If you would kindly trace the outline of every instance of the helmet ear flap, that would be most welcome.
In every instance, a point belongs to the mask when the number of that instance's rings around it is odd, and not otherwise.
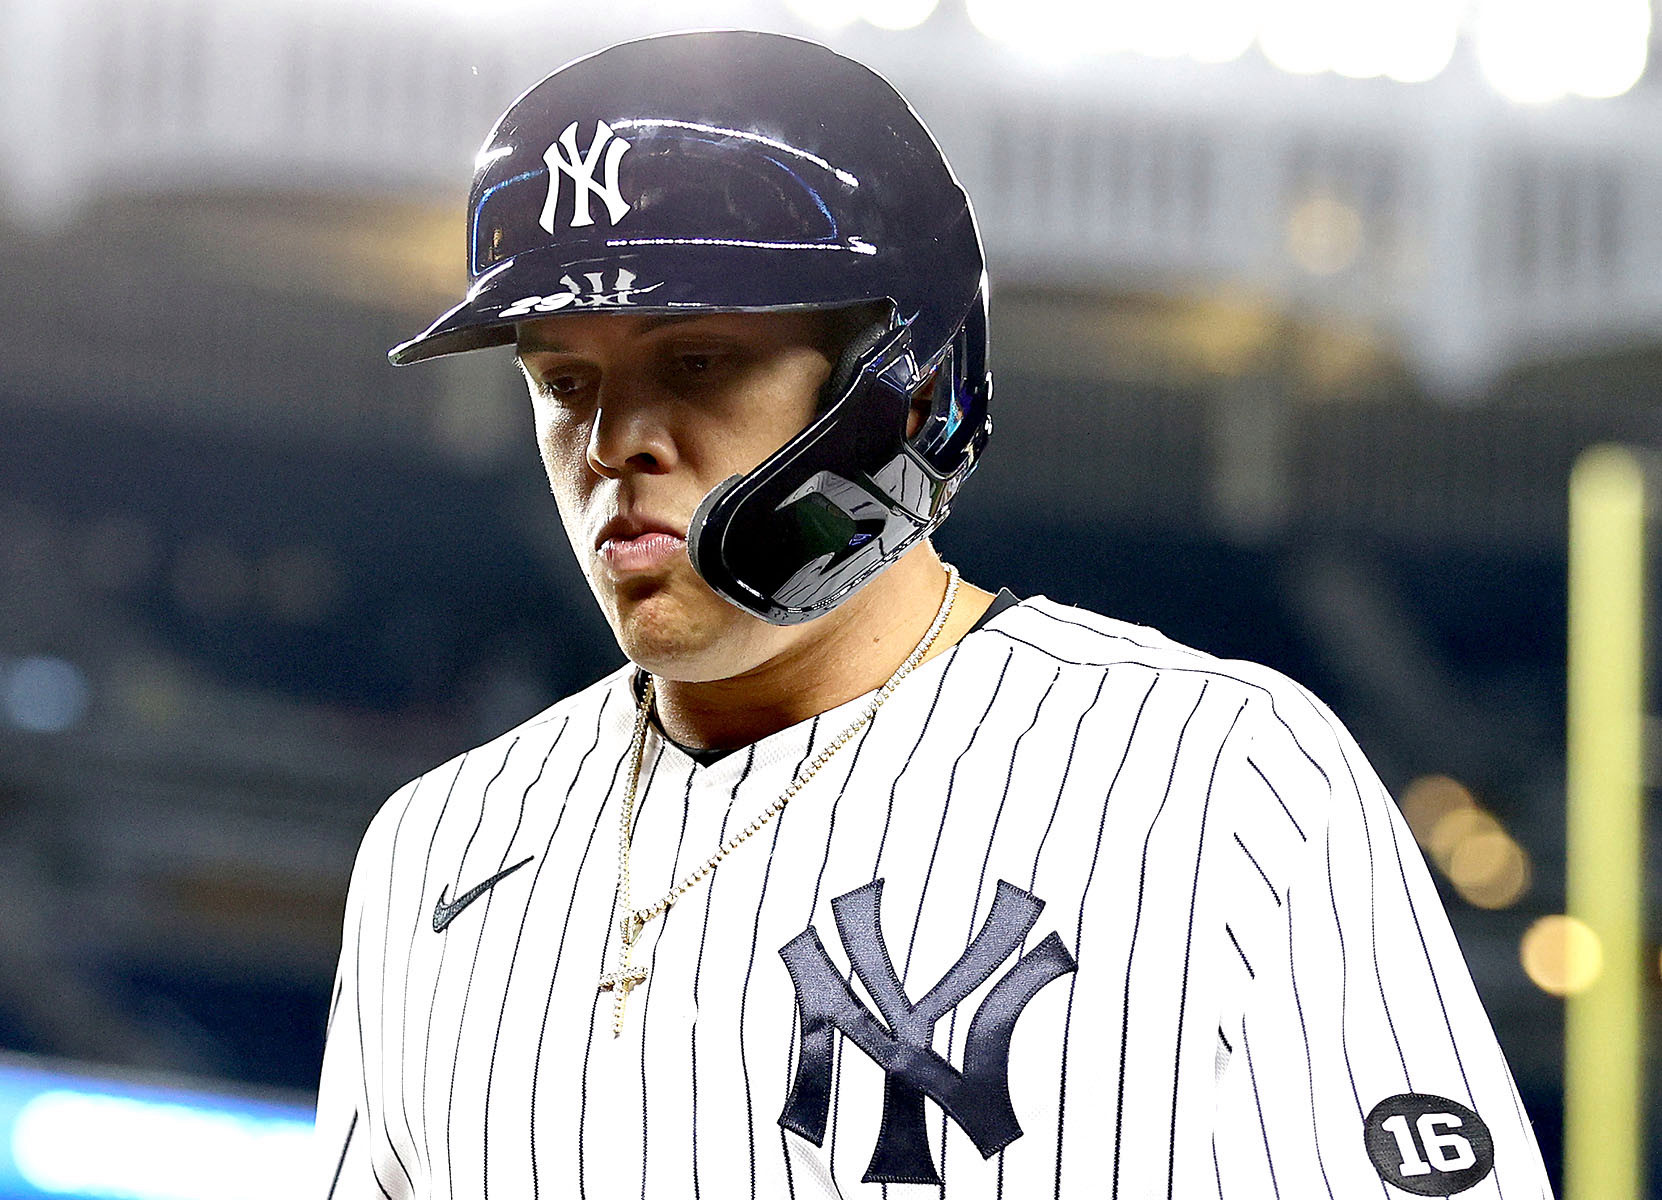
[[[796,624],[828,612],[920,536],[929,519],[913,509],[931,510],[940,490],[924,464],[913,461],[903,442],[908,389],[916,370],[909,353],[910,329],[887,321],[862,328],[849,342],[821,397],[824,407],[808,426],[752,471],[717,484],[699,505],[689,525],[688,552],[694,569],[721,597],[776,626]]]

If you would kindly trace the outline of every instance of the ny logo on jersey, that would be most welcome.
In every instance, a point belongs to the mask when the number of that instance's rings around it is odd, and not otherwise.
[[[586,152],[579,153],[576,142],[577,122],[570,123],[544,152],[543,158],[548,167],[548,192],[539,220],[540,226],[552,235],[562,174],[573,182],[573,213],[569,225],[573,228],[593,225],[589,204],[590,195],[597,196],[603,201],[611,224],[615,225],[632,207],[619,192],[618,181],[619,162],[631,143],[616,135],[604,120],[597,120],[595,134]],[[594,176],[597,165],[603,165],[604,183],[596,183]]]
[[[1001,879],[988,917],[960,958],[917,1004],[909,1000],[896,973],[880,927],[881,878],[831,901],[839,935],[854,971],[879,1009],[881,1023],[855,994],[843,972],[833,964],[812,925],[779,950],[794,983],[800,1019],[799,1064],[779,1124],[822,1146],[833,1084],[833,1031],[839,1031],[886,1072],[882,1128],[863,1181],[939,1184],[924,1125],[924,1096],[934,1100],[966,1133],[984,1157],[990,1157],[1023,1135],[1008,1094],[1010,1040],[1021,1011],[1048,982],[1075,969],[1076,963],[1054,931],[1018,960],[984,997],[968,1028],[961,1072],[932,1050],[935,1023],[983,983],[1019,948],[1045,905],[1037,897]]]
[[[581,283],[568,274],[559,281],[567,290],[544,296],[535,295],[519,298],[498,314],[499,318],[514,318],[555,312],[568,307],[587,308],[628,306],[634,303],[633,297],[651,292],[662,286],[662,282],[639,288],[634,286],[637,276],[627,269],[619,268],[616,272],[611,290],[606,290],[603,272],[587,272],[582,276],[589,286],[586,293]]]

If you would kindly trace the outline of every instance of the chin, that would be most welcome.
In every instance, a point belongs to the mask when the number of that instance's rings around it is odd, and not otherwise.
[[[767,654],[758,644],[770,627],[723,601],[699,581],[695,588],[664,586],[637,596],[618,594],[607,607],[608,619],[620,648],[633,663],[657,677],[685,682],[703,682],[727,678],[747,670]]]

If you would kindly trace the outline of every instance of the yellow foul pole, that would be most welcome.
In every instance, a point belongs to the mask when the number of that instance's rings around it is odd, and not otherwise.
[[[1642,900],[1645,479],[1643,467],[1632,451],[1602,445],[1586,451],[1576,463],[1570,480],[1566,881],[1568,913],[1591,927],[1602,947],[1603,969],[1590,987],[1568,998],[1566,1015],[1564,1200],[1639,1200],[1643,1189]]]

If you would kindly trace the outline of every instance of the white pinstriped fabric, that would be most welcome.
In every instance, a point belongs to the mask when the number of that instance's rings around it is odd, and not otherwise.
[[[626,669],[395,793],[370,827],[353,875],[319,1103],[318,1196],[335,1198],[752,1197],[1402,1197],[1369,1162],[1363,1119],[1383,1099],[1409,1093],[1444,1097],[1478,1113],[1492,1135],[1494,1169],[1461,1197],[1550,1197],[1534,1136],[1419,854],[1389,798],[1338,721],[1303,689],[1264,667],[1217,660],[1135,627],[1036,598],[1006,610],[909,678],[865,730],[762,832],[643,934],[634,957],[651,975],[630,997],[623,1037],[611,1037],[611,996],[595,989],[612,960],[617,828],[634,708]],[[831,901],[881,879],[881,933],[904,995],[917,1003],[971,946],[1003,880],[1045,903],[1022,945],[934,1025],[933,1051],[961,1070],[973,1017],[1019,957],[1054,932],[1076,962],[1019,1008],[1009,1042],[1008,1094],[1021,1134],[988,1158],[932,1097],[923,1103],[934,1184],[861,1181],[884,1130],[885,1068],[837,1032],[823,1144],[780,1126],[800,1054],[797,992],[779,951],[811,925],[840,973],[850,972]],[[785,788],[802,762],[857,711],[859,699],[704,767],[650,734],[631,858],[636,895],[658,895]],[[525,859],[435,933],[434,908]],[[1428,1145],[1402,1141],[1403,1168],[1430,1154],[1419,1182],[1460,1161]],[[852,994],[874,1014],[880,1003],[857,978]]]

